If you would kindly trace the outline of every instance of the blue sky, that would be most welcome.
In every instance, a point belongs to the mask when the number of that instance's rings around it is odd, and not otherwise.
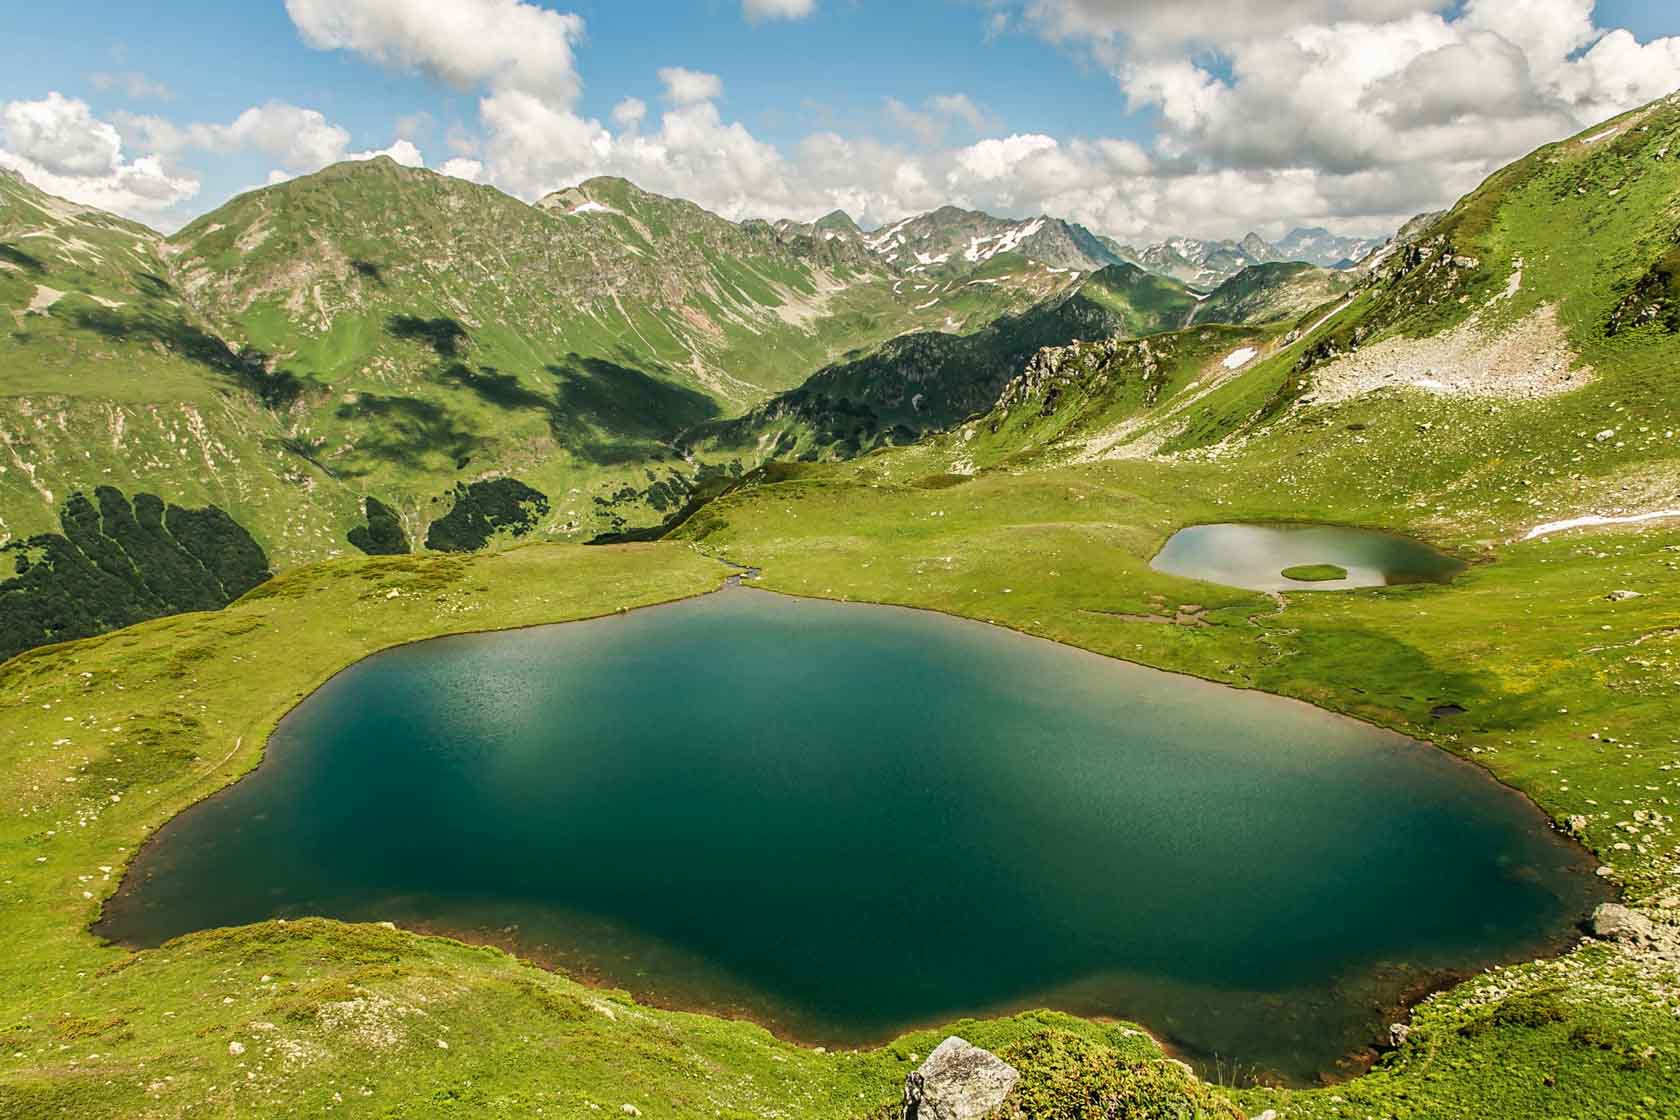
[[[213,207],[238,190],[311,169],[316,155],[289,151],[267,131],[190,133],[191,125],[226,126],[252,107],[282,105],[319,114],[319,159],[384,148],[403,136],[436,168],[446,163],[529,197],[595,172],[621,173],[735,216],[808,215],[843,204],[876,223],[946,200],[1019,215],[1054,208],[1120,237],[1216,232],[1309,222],[1374,233],[1414,208],[1443,204],[1501,161],[1680,84],[1680,6],[1659,0],[1532,0],[1522,15],[1509,0],[1304,0],[1305,19],[1271,21],[1247,0],[1168,5],[1121,0],[756,0],[800,17],[749,19],[750,0],[541,0],[155,0],[147,4],[31,5],[9,12],[0,46],[0,106],[39,102],[53,91],[86,107],[79,116],[56,102],[0,136],[0,161],[166,227]],[[495,44],[456,85],[429,75],[458,44],[427,23],[443,8],[497,17],[534,6],[582,18],[582,34]],[[1267,69],[1301,64],[1278,54],[1278,44],[1325,36],[1313,64],[1360,96],[1338,107],[1280,94]],[[1414,129],[1396,123],[1399,104],[1417,120],[1445,110],[1418,57],[1432,51],[1472,86],[1462,100],[1498,106]],[[1414,168],[1335,133],[1364,112],[1397,143],[1425,142],[1434,165]],[[101,126],[117,130],[122,148],[101,181],[72,133],[80,127],[108,148]],[[677,104],[660,70],[675,66],[717,78],[710,95]],[[507,76],[519,67],[571,75],[575,91]],[[630,130],[613,113],[628,97],[641,100],[647,114]],[[1489,89],[1489,74],[1510,72],[1509,88]]]
[[[935,0],[895,4],[857,2],[832,5],[806,20],[748,22],[732,4],[662,0],[652,3],[592,2],[547,5],[583,16],[588,34],[577,50],[584,81],[580,112],[602,118],[626,95],[657,103],[661,90],[658,69],[677,65],[719,74],[727,85],[721,107],[766,141],[791,146],[815,127],[908,138],[883,107],[889,97],[911,106],[942,94],[968,91],[1004,131],[1147,137],[1153,113],[1128,113],[1111,76],[1084,56],[1019,30],[992,35],[984,6]],[[146,5],[33,6],[8,17],[10,33],[0,44],[0,99],[37,97],[52,89],[84,99],[102,116],[121,111],[226,120],[252,105],[274,99],[315,108],[350,130],[359,149],[389,145],[400,120],[425,112],[424,139],[441,140],[451,124],[468,129],[476,124],[478,95],[411,75],[395,74],[352,56],[305,47],[280,1],[230,4],[196,0],[158,0]],[[131,96],[118,85],[100,89],[93,76],[136,73],[167,87],[172,97]],[[214,170],[211,178],[228,189],[260,179],[267,169],[255,155]]]

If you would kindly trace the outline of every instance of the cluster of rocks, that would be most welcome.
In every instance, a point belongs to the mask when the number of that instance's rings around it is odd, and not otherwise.
[[[1680,962],[1680,927],[1657,922],[1643,913],[1621,904],[1609,903],[1598,906],[1591,919],[1590,930],[1595,937],[1665,960]]]
[[[1439,395],[1506,400],[1538,399],[1577,389],[1592,379],[1591,369],[1581,365],[1561,326],[1556,307],[1547,304],[1508,326],[1490,327],[1479,314],[1440,334],[1425,338],[1393,337],[1342,354],[1331,339],[1315,344],[1314,352],[1324,347],[1306,403],[1324,405],[1344,402],[1382,389],[1415,388]]]

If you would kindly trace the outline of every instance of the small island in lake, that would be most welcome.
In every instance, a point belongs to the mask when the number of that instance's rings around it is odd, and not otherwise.
[[[1280,574],[1285,578],[1297,582],[1314,583],[1338,581],[1347,579],[1349,574],[1345,568],[1332,564],[1310,564],[1289,567],[1282,570]]]

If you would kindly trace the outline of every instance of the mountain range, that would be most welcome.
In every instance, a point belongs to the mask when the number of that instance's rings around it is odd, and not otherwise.
[[[985,403],[1031,346],[1181,326],[1196,316],[1196,294],[1173,278],[1149,277],[1081,226],[1048,217],[1019,222],[947,207],[866,234],[841,211],[811,223],[724,220],[691,203],[650,194],[621,179],[595,179],[526,204],[496,190],[376,158],[242,195],[170,236],[42,193],[14,175],[0,179],[0,297],[14,328],[0,343],[15,373],[0,404],[0,533],[13,540],[56,531],[67,496],[96,482],[138,494],[161,468],[176,477],[167,500],[223,508],[262,539],[281,565],[342,551],[372,507],[385,512],[416,542],[459,500],[459,486],[508,475],[550,498],[538,532],[578,538],[624,529],[681,503],[704,472],[749,468],[764,457],[756,443],[720,464],[692,464],[684,456],[745,418],[785,412],[775,401],[830,365],[897,370],[938,350],[951,371],[978,348],[988,354],[955,380],[934,377],[909,416],[888,410],[844,440],[794,439],[805,450],[905,438]],[[889,383],[841,395],[851,407],[900,395]],[[835,427],[804,409],[816,431]]]
[[[1002,219],[980,212],[947,206],[865,233],[845,211],[835,211],[814,223],[778,222],[777,231],[822,238],[837,245],[861,245],[890,264],[918,274],[960,274],[1013,252],[1049,267],[1089,273],[1122,262],[1209,291],[1245,268],[1265,263],[1302,262],[1326,268],[1349,269],[1382,246],[1386,239],[1341,237],[1321,228],[1296,228],[1274,245],[1252,232],[1239,241],[1208,241],[1179,237],[1140,249],[1097,234],[1079,224],[1048,216],[1020,220]]]
[[[170,236],[43,193],[15,176],[0,177],[0,301],[12,328],[0,341],[8,381],[0,405],[0,533],[14,551],[59,534],[71,495],[98,487],[226,513],[281,567],[343,553],[422,545],[472,548],[525,537],[582,541],[657,525],[717,486],[773,460],[845,458],[922,439],[989,410],[1040,351],[1224,325],[1313,340],[1295,363],[1304,371],[1350,354],[1396,322],[1445,322],[1440,292],[1425,285],[1415,305],[1387,297],[1360,315],[1339,315],[1351,297],[1384,291],[1460,213],[1419,217],[1385,247],[1301,229],[1279,243],[1176,240],[1136,252],[1060,219],[1008,220],[949,206],[868,232],[839,211],[814,222],[727,221],[691,203],[648,193],[621,179],[594,179],[527,204],[488,187],[373,158],[242,195]],[[1663,272],[1653,264],[1616,323],[1666,321]],[[1296,372],[1273,391],[1306,394],[1306,377]],[[1292,251],[1345,267],[1280,260]]]

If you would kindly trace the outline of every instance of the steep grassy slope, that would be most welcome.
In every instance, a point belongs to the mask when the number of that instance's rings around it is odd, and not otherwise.
[[[393,321],[431,324],[461,344],[470,340],[489,361],[539,369],[574,354],[609,360],[723,400],[749,400],[795,381],[806,363],[824,358],[823,343],[796,330],[797,319],[817,319],[831,297],[888,272],[875,261],[859,258],[872,272],[798,257],[774,234],[739,227],[688,203],[647,194],[620,180],[597,180],[529,206],[500,192],[380,159],[339,165],[301,181],[250,193],[187,227],[168,243],[173,267],[192,302],[241,348],[255,348],[300,376],[337,384],[381,357],[403,365]],[[451,346],[450,338],[425,335],[418,340]]]
[[[73,492],[108,484],[129,493],[146,490],[176,505],[217,505],[258,535],[270,550],[281,555],[332,546],[327,525],[305,526],[331,506],[313,486],[306,465],[286,450],[269,405],[285,397],[286,389],[263,365],[247,361],[225,344],[174,287],[158,235],[135,224],[46,195],[11,175],[0,175],[0,366],[0,541],[56,531],[61,510]]]
[[[1300,316],[1344,293],[1356,284],[1356,276],[1299,262],[1271,262],[1248,267],[1220,285],[1194,310],[1193,323],[1256,323]]]
[[[1539,151],[1495,176],[1451,210],[1375,261],[1355,287],[1240,344],[1235,335],[1212,347],[1188,392],[1156,396],[1154,409],[1094,408],[1100,422],[1058,428],[1053,440],[1030,431],[993,449],[998,457],[1019,453],[1047,460],[1156,456],[1242,462],[1260,478],[1276,472],[1313,491],[1326,479],[1372,519],[1414,502],[1425,489],[1444,520],[1490,534],[1583,512],[1676,506],[1680,387],[1673,377],[1680,341],[1667,317],[1669,272],[1680,207],[1680,103],[1671,98]],[[1106,388],[1081,378],[1089,363],[1065,362],[1055,377],[1008,389],[1018,411],[1055,387],[1060,395],[1104,397]],[[944,455],[963,453],[944,440]]]

